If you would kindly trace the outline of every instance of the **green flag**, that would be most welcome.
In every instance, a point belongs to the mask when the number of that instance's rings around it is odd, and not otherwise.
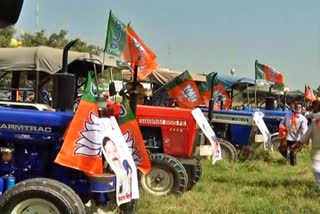
[[[126,25],[122,22],[113,14],[111,10],[110,9],[108,24],[107,29],[107,33],[105,47],[104,51],[114,56],[119,57],[120,57],[124,50],[126,39]]]
[[[255,79],[266,79],[265,76],[264,70],[264,66],[263,64],[259,64],[257,60],[255,62]]]
[[[94,82],[95,82],[94,77],[95,75],[93,71],[89,71],[88,75],[87,84],[84,91],[82,98],[82,100],[85,100],[89,102],[96,103],[97,101],[97,88]]]

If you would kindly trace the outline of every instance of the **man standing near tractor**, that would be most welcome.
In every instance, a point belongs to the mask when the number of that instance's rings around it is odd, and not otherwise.
[[[290,161],[290,165],[295,166],[296,164],[296,155],[292,149],[293,144],[300,140],[301,136],[305,134],[307,130],[308,126],[308,122],[306,118],[302,114],[302,105],[300,102],[296,102],[294,106],[294,112],[292,113],[287,114],[282,120],[280,124],[279,137],[283,137],[283,139],[280,148],[280,153],[286,158],[287,158],[288,152],[288,147],[290,152],[289,157]]]

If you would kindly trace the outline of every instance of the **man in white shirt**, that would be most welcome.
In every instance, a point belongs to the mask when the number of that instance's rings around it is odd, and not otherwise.
[[[296,155],[294,151],[292,149],[293,144],[300,140],[301,136],[305,134],[308,128],[308,122],[306,118],[302,114],[302,104],[298,102],[294,104],[294,112],[292,113],[287,114],[283,119],[280,124],[281,127],[281,125],[285,127],[287,131],[286,135],[287,145],[289,148],[290,154],[289,159],[290,157],[290,163],[292,166],[296,165]]]

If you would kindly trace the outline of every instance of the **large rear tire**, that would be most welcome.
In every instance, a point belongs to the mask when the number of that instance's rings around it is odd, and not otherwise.
[[[173,157],[172,156],[160,153],[155,153],[150,155],[152,166],[151,170],[148,174],[144,175],[142,174],[140,180],[142,188],[147,192],[151,194],[158,195],[166,195],[170,193],[181,194],[186,190],[188,182],[188,176],[186,170],[180,161]]]
[[[196,163],[195,165],[185,165],[186,170],[188,175],[188,181],[187,190],[191,190],[194,185],[199,181],[202,175],[202,168],[200,159],[197,157],[195,157],[193,158]]]
[[[36,178],[23,181],[19,183],[9,190],[5,192],[0,201],[0,214],[14,214],[37,213],[67,214],[85,214],[86,212],[85,206],[79,197],[71,188],[64,184],[55,180],[43,178]]]
[[[234,161],[236,161],[238,158],[237,151],[235,147],[229,142],[228,141],[223,139],[219,139],[218,141],[219,141],[221,149],[222,157],[223,160]]]

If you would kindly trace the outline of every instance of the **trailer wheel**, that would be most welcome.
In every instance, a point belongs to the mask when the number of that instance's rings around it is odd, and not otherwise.
[[[66,214],[85,214],[86,212],[85,206],[79,197],[71,188],[64,184],[55,180],[43,178],[36,178],[23,181],[19,183],[9,190],[4,193],[0,201],[0,214],[9,214],[13,213],[15,214],[38,213]]]
[[[223,160],[234,161],[236,161],[238,158],[237,151],[235,147],[229,142],[223,139],[219,139],[218,141],[219,141],[221,149],[222,157]]]
[[[140,179],[142,188],[147,192],[156,195],[166,195],[170,193],[181,194],[186,190],[188,182],[188,176],[186,170],[180,161],[173,157],[172,156],[160,153],[155,153],[150,155],[152,166],[151,171],[146,175],[142,174]]]
[[[200,159],[198,157],[194,157],[194,159],[196,163],[195,165],[185,165],[186,170],[188,175],[188,181],[187,190],[191,190],[194,185],[199,181],[202,175],[202,168]]]

